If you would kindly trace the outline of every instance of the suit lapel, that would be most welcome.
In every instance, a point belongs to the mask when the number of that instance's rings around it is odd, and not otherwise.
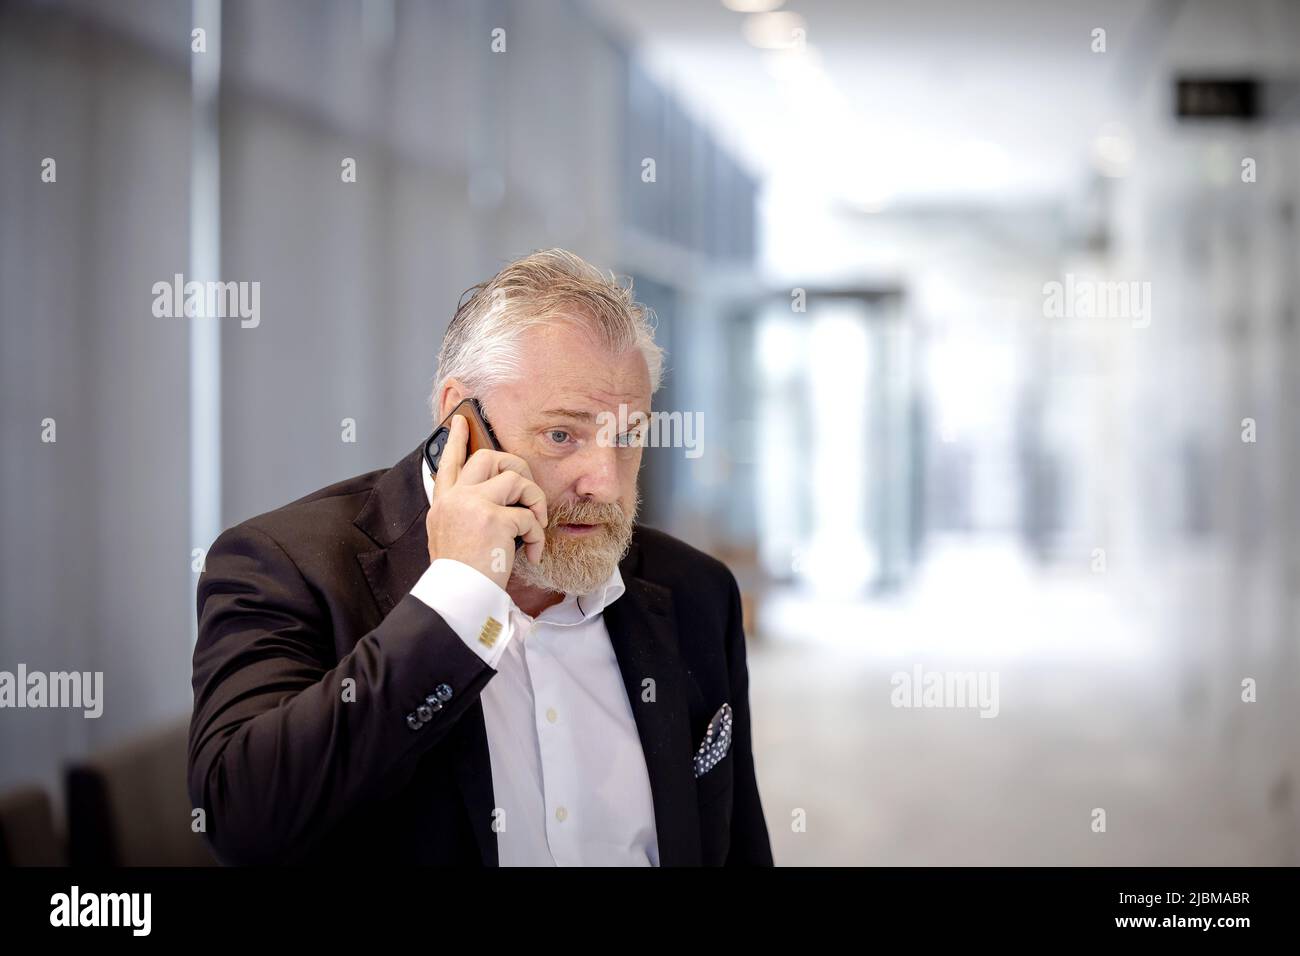
[[[417,449],[383,474],[377,482],[361,511],[354,520],[354,524],[378,544],[379,549],[359,554],[358,559],[382,616],[387,616],[428,566],[428,553],[422,518],[428,506],[424,493]]]
[[[640,549],[635,543],[620,567],[627,591],[604,610],[603,615],[636,722],[651,786],[661,866],[700,865],[702,860],[697,794],[692,765],[693,745],[690,729],[690,679],[679,654],[671,591],[636,575]]]

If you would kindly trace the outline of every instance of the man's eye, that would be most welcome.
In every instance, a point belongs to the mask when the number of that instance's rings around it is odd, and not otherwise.
[[[618,436],[617,443],[619,447],[635,447],[639,440],[639,432],[634,430]]]
[[[563,444],[569,435],[568,431],[560,430],[552,430],[548,432],[548,436],[557,444]]]

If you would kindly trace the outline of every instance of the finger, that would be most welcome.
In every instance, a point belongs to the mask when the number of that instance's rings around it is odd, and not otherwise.
[[[545,494],[536,484],[513,471],[506,471],[482,483],[480,487],[491,501],[500,505],[521,505],[531,511],[540,525],[545,528],[548,520]]]
[[[518,456],[502,451],[482,448],[470,455],[462,470],[460,480],[466,483],[478,483],[492,478],[504,471],[514,471],[529,480],[533,480],[531,469],[525,460]]]
[[[545,533],[532,511],[516,507],[507,508],[513,523],[515,535],[523,537],[525,548],[525,554],[529,561],[535,564],[541,562],[545,541]]]
[[[440,492],[444,493],[458,482],[465,461],[468,439],[468,427],[462,415],[454,415],[449,428],[449,434],[439,461],[435,484],[435,498]]]

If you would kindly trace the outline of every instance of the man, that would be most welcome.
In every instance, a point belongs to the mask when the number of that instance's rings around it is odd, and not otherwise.
[[[644,311],[620,285],[569,252],[552,249],[520,259],[474,290],[447,328],[431,405],[437,423],[465,398],[478,398],[502,448],[466,455],[467,423],[457,415],[434,477],[418,448],[391,468],[349,479],[225,531],[210,549],[198,590],[199,636],[194,655],[195,706],[190,731],[189,786],[194,805],[206,809],[207,837],[224,863],[375,862],[486,865],[771,865],[772,857],[752,757],[745,642],[737,584],[725,565],[664,534],[635,524],[642,435],[606,435],[610,420],[639,421],[659,383],[662,359]]]

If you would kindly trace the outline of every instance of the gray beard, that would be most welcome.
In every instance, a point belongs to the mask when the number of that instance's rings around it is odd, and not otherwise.
[[[574,539],[566,538],[554,522],[545,530],[546,540],[540,564],[534,564],[528,560],[522,547],[517,553],[510,579],[511,584],[569,594],[584,594],[593,590],[609,578],[630,547],[633,528],[640,501],[638,492],[632,515],[622,515],[622,520],[606,523],[593,536]]]

